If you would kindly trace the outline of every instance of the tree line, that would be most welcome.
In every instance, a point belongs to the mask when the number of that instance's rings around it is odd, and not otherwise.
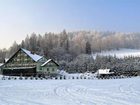
[[[103,31],[105,32],[99,31],[82,31],[72,32],[68,32],[65,30],[61,31],[63,32],[57,33],[51,33],[53,32],[45,33],[44,35],[33,33],[31,35],[27,35],[25,39],[24,38],[20,44],[16,44],[16,40],[13,44],[9,49],[0,49],[0,62],[3,62],[5,58],[9,58],[12,55],[21,47],[27,49],[40,55],[43,55],[47,57],[48,59],[51,58],[55,60],[61,64],[61,68],[65,67],[68,71],[72,71],[68,69],[74,67],[76,68],[72,68],[78,71],[81,72],[80,70],[84,71],[86,70],[90,70],[90,68],[94,68],[98,65],[93,64],[89,66],[88,63],[94,62],[93,59],[87,60],[88,57],[90,57],[91,53],[101,52],[102,51],[123,48],[131,48],[136,49],[140,48],[140,33],[127,33],[115,32]],[[82,67],[80,66],[85,65],[86,68],[85,69],[79,68],[79,66]],[[79,59],[84,62],[87,62],[83,64],[79,61]],[[65,66],[65,65],[70,65],[66,67]],[[100,67],[99,64],[97,68]]]
[[[96,59],[93,59],[92,56],[85,54],[81,55],[80,55],[76,57],[76,59],[68,63],[69,62],[60,62],[61,67],[63,67],[60,69],[63,69],[70,73],[79,73],[90,72],[94,73],[99,69],[105,69],[107,68],[111,70],[111,72],[113,72],[117,74],[118,75],[119,73],[122,74],[127,72],[128,73],[140,71],[140,57],[136,57],[130,56],[122,58],[118,58],[115,56],[103,56],[97,55]]]

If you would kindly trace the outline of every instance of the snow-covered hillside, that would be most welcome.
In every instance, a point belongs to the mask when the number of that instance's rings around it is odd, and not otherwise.
[[[114,50],[108,51],[104,51],[100,53],[98,53],[92,54],[93,58],[95,59],[97,55],[108,56],[115,56],[119,58],[122,58],[128,56],[133,56],[137,57],[135,56],[140,56],[140,48],[139,50],[137,49],[122,49],[118,50]]]
[[[102,80],[0,80],[0,105],[140,105],[140,77],[134,77],[136,78],[122,79]]]

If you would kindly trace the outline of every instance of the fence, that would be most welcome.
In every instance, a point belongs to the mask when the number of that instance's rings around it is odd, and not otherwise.
[[[64,76],[50,77],[41,77],[35,76],[37,77],[32,76],[28,77],[18,76],[2,76],[1,75],[0,80],[96,80],[111,79],[118,79],[127,78],[131,78],[135,76],[113,76],[105,77],[97,76],[93,76],[87,77],[89,76],[85,77],[87,76]]]

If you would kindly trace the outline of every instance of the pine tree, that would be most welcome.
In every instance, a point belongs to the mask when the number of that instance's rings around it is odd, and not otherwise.
[[[86,42],[86,46],[85,51],[86,49],[86,54],[91,54],[91,45],[88,41]]]
[[[65,48],[68,53],[69,51],[69,40],[67,38],[66,44],[66,48]]]

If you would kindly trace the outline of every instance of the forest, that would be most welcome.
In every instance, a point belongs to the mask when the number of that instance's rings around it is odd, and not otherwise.
[[[27,35],[25,39],[22,40],[20,44],[17,44],[16,41],[11,46],[9,49],[0,49],[0,61],[1,63],[5,61],[5,58],[8,58],[14,54],[21,47],[36,53],[40,55],[42,55],[49,59],[50,58],[56,60],[60,65],[60,69],[63,69],[69,72],[83,72],[90,71],[95,72],[97,69],[102,68],[110,68],[114,70],[124,70],[129,69],[134,70],[138,69],[140,65],[138,62],[139,62],[139,58],[137,57],[129,57],[122,59],[121,57],[120,59],[115,57],[105,57],[97,56],[94,60],[91,55],[93,53],[110,50],[119,50],[120,48],[124,48],[139,49],[140,47],[140,33],[124,33],[120,32],[100,31],[95,31],[97,30],[89,31],[82,31],[68,32],[65,30],[61,31],[63,32],[58,33],[46,32],[44,35],[33,33],[31,35]]]

